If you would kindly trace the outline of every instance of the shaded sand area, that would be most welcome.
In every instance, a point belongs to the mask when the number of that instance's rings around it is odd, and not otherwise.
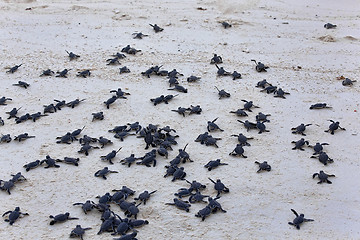
[[[26,132],[37,137],[23,142],[0,143],[0,179],[8,180],[11,174],[21,171],[28,180],[15,186],[11,195],[0,191],[0,213],[19,207],[30,215],[19,220],[13,226],[1,221],[0,239],[66,239],[77,224],[94,229],[85,232],[84,239],[113,239],[109,233],[97,234],[101,224],[99,212],[93,211],[85,215],[75,202],[83,202],[125,185],[135,190],[137,195],[145,190],[156,191],[146,205],[140,205],[138,218],[148,220],[150,224],[138,229],[137,239],[360,239],[360,224],[359,137],[359,82],[346,88],[335,78],[342,75],[358,81],[360,48],[359,3],[347,0],[335,3],[306,1],[302,3],[279,1],[133,1],[129,2],[110,0],[105,2],[91,1],[0,1],[1,52],[0,95],[14,99],[5,106],[0,106],[0,115],[5,121],[5,125],[0,127],[0,133],[14,136]],[[186,182],[163,177],[167,165],[188,142],[187,151],[194,162],[183,164],[189,181],[196,180],[208,186],[202,194],[215,196],[216,192],[208,178],[219,179],[231,190],[218,200],[227,212],[213,214],[203,222],[194,215],[207,204],[202,203],[192,204],[189,213],[164,204],[172,200],[177,189],[189,186]],[[137,121],[144,127],[150,123],[173,128],[180,137],[167,159],[158,155],[156,167],[147,167],[135,164],[129,168],[117,162],[133,153],[142,157],[147,151],[143,139],[129,136],[122,143],[107,131],[113,127]],[[162,65],[165,70],[176,69],[183,74],[178,80],[189,92],[181,93],[168,104],[153,105],[149,99],[171,93],[166,77],[154,76],[148,78],[139,74],[154,65]],[[85,126],[83,133],[93,137],[105,136],[115,143],[102,149],[95,149],[87,156],[77,153],[81,146],[77,141],[71,144],[56,144],[56,137]],[[19,116],[40,111],[55,99],[70,101],[77,99],[87,99],[74,109],[66,107],[35,122],[28,121],[17,124],[4,113],[20,106]],[[325,150],[334,162],[325,166],[316,159],[311,159],[312,149],[305,147],[305,151],[293,150],[291,142],[299,140],[303,136],[292,134],[290,129],[302,123],[311,123],[303,137],[311,143],[326,142]],[[47,154],[54,158],[80,157],[79,167],[62,164],[60,168],[39,168],[26,172],[22,166],[29,162],[44,159]],[[206,131],[207,122],[217,118],[216,123],[225,131],[210,133],[219,139],[217,148],[194,142],[197,136]],[[271,115],[266,126],[270,132],[259,134],[254,129],[248,132],[237,120],[254,121],[258,111]],[[223,57],[224,70],[241,72],[243,78],[234,81],[229,77],[216,77],[216,66],[209,64],[214,52]],[[107,66],[105,61],[128,44],[143,51],[120,60],[120,66]],[[255,87],[256,83],[264,79],[288,92],[286,99],[276,98]],[[246,158],[228,156],[237,144],[236,138],[229,135],[241,133],[254,138],[244,149]],[[316,221],[304,224],[299,231],[287,224],[294,218],[291,208]],[[119,99],[107,109],[103,103],[112,96],[109,91],[118,87],[132,94],[126,99]],[[243,107],[242,99],[251,100],[259,107],[241,118],[229,112]],[[204,111],[199,115],[182,116],[170,110],[199,104]],[[67,212],[80,219],[51,226],[49,216]],[[321,170],[336,175],[332,185],[318,183],[311,175]],[[39,77],[42,71],[49,68],[55,71],[72,68],[67,78]],[[107,180],[93,177],[96,171],[107,166],[120,173],[109,175]],[[101,161],[99,157],[121,147],[114,165]],[[347,131],[336,131],[334,135],[324,132],[330,124],[329,118],[339,122]],[[204,166],[207,162],[219,158],[230,165],[220,167],[209,172]],[[270,172],[255,173],[258,168],[254,161],[266,161],[273,167]],[[257,73],[252,58],[269,66],[268,72]],[[326,102],[332,109],[309,110],[310,105],[319,102]],[[230,93],[232,97],[219,100],[215,86]],[[92,113],[104,111],[105,120],[92,122]],[[77,71],[91,69],[91,76],[87,78],[76,77]],[[28,90],[11,85],[23,80],[30,84]],[[81,57],[70,62],[65,50],[77,53]],[[14,74],[6,73],[6,67],[23,64]],[[188,83],[185,79],[191,75],[202,77],[198,83]],[[163,32],[155,33],[148,23],[157,24],[164,28]],[[150,35],[141,39],[133,39],[134,31]],[[126,65],[132,72],[119,75],[119,69]],[[336,29],[326,29],[322,26],[328,22],[338,25]],[[232,27],[225,30],[221,25],[222,20],[231,23]],[[122,217],[119,207],[113,204],[112,209]]]

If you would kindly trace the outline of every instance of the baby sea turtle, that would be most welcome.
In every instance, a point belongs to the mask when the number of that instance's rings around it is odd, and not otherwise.
[[[64,213],[66,214],[59,214],[54,216],[52,215],[49,216],[49,218],[54,219],[50,221],[50,225],[54,225],[56,223],[65,222],[63,221],[71,220],[75,220],[80,219],[75,217],[70,217],[70,213],[68,212]]]
[[[76,225],[76,228],[73,229],[70,234],[70,238],[73,238],[78,237],[82,240],[83,240],[83,236],[86,230],[89,230],[93,228],[82,228],[81,225]]]
[[[27,171],[28,171],[37,167],[40,165],[40,160],[37,160],[26,164],[23,166],[26,170]]]
[[[175,88],[170,88],[167,90],[174,90],[180,92],[187,93],[188,91],[186,88],[178,84],[177,84],[173,87]]]
[[[72,141],[73,143],[73,139],[70,132],[67,132],[66,134],[60,137],[57,137],[55,138],[60,140],[56,141],[57,144],[63,143],[67,144],[71,144]]]
[[[299,126],[292,128],[291,129],[293,134],[300,134],[304,136],[306,136],[306,134],[304,134],[304,130],[305,131],[307,126],[311,126],[313,124],[303,124],[302,122]]]
[[[31,117],[29,113],[25,113],[27,114],[21,116],[17,118],[16,119],[15,121],[17,125],[18,124],[20,123],[28,120],[32,118]]]
[[[270,85],[265,87],[261,90],[259,91],[262,92],[266,92],[268,94],[273,93],[275,94],[276,89],[277,91],[277,86]]]
[[[356,80],[352,80],[348,78],[346,78],[342,81],[342,85],[345,86],[352,86],[355,81],[356,83]]]
[[[217,141],[222,139],[220,138],[215,138],[210,135],[204,140],[204,144],[207,146],[216,146],[214,147],[218,148]]]
[[[13,183],[20,182],[28,180],[21,174],[21,172],[16,173],[18,174],[11,174],[12,178],[10,181],[15,182]]]
[[[22,66],[22,64],[18,65],[14,65],[16,66],[12,67],[7,71],[5,72],[8,73],[13,73],[17,71],[20,66]]]
[[[225,21],[224,21],[220,23],[222,24],[222,26],[226,29],[232,27],[232,25]]]
[[[296,218],[291,222],[289,222],[287,223],[294,226],[298,229],[300,229],[300,225],[305,222],[315,221],[312,219],[308,219],[304,218],[304,214],[300,214],[300,215],[293,209],[290,210],[295,214]]]
[[[118,99],[117,96],[113,95],[112,97],[105,101],[104,102],[105,106],[106,104],[107,109],[109,109],[110,105],[116,101]]]
[[[223,69],[225,68],[221,67],[219,67],[216,63],[215,65],[218,70],[217,72],[217,76],[226,76],[231,75],[231,73]]]
[[[208,132],[214,131],[217,130],[224,131],[224,130],[219,128],[217,124],[214,122],[219,118],[216,118],[212,121],[208,121],[207,124],[207,128]]]
[[[334,135],[334,131],[338,129],[345,130],[347,129],[340,127],[339,123],[340,124],[338,121],[336,122],[332,120],[327,120],[331,122],[330,126],[329,124],[329,129],[324,131],[325,132],[329,132],[333,135]]]
[[[223,57],[216,55],[218,54],[214,54],[212,60],[211,58],[210,64],[218,64],[223,63],[222,58]]]
[[[117,150],[118,151],[114,150],[105,156],[101,156],[101,158],[100,156],[101,160],[105,161],[109,161],[110,164],[113,164],[112,159],[116,157],[116,154],[123,148],[121,147]]]
[[[271,121],[266,118],[272,115],[270,114],[264,114],[261,112],[259,112],[256,116],[256,121],[260,121],[269,122]]]
[[[95,120],[103,120],[104,119],[104,115],[102,111],[101,112],[93,113],[92,112],[93,119],[92,117],[92,122]]]
[[[53,113],[57,111],[56,106],[55,108],[54,104],[49,104],[51,105],[43,105],[44,109],[43,113],[45,114],[46,113]]]
[[[233,78],[233,80],[240,79],[242,78],[241,74],[236,71],[234,71],[231,75]]]
[[[257,72],[267,72],[266,68],[267,70],[269,67],[264,65],[263,63],[259,62],[258,62],[255,60],[250,60],[254,62],[255,62],[256,66],[255,68]]]
[[[156,24],[152,25],[154,24],[149,24],[152,28],[153,26],[154,31],[157,33],[163,31],[164,29],[160,27]]]
[[[218,91],[219,99],[224,98],[229,98],[230,97],[230,93],[226,92],[224,89],[220,90],[215,86],[215,87]]]
[[[126,73],[130,73],[131,72],[129,68],[125,66],[120,68],[119,69],[119,74]]]
[[[73,53],[74,52],[69,52],[66,50],[65,50],[68,55],[68,56],[70,59],[70,61],[76,59],[80,57],[80,56]]]
[[[324,152],[320,152],[318,156],[311,156],[311,158],[318,158],[320,162],[324,164],[325,165],[327,165],[327,163],[332,163],[333,161],[333,159],[329,158],[329,156]]]
[[[204,208],[199,210],[197,214],[194,215],[197,217],[203,218],[202,219],[202,221],[204,221],[206,217],[210,215],[212,211],[213,210],[209,207],[211,206],[207,206]]]
[[[244,150],[241,144],[237,144],[234,150],[230,153],[229,154],[229,155],[236,156],[243,156],[241,157],[246,158],[248,157],[244,155]]]
[[[6,119],[10,119],[14,117],[15,118],[17,118],[17,116],[16,116],[18,112],[21,108],[22,107],[18,108],[13,108],[10,112],[6,112],[6,114],[9,114],[9,117]]]
[[[185,181],[190,184],[190,186],[189,190],[192,191],[200,191],[206,188],[206,185],[202,184],[201,183],[196,181],[197,180],[194,180],[191,182],[187,180]]]
[[[203,109],[199,106],[201,105],[195,105],[197,106],[190,105],[189,111],[190,109],[189,115],[194,114],[201,114],[202,110]]]
[[[44,70],[40,76],[40,77],[45,76],[51,76],[55,73],[51,70],[49,69],[45,70]]]
[[[3,214],[2,217],[4,217],[4,216],[9,214],[8,219],[3,220],[6,222],[9,222],[10,225],[13,225],[17,219],[18,219],[24,216],[28,216],[29,215],[28,213],[24,213],[20,212],[20,208],[18,207],[17,207],[12,211],[8,211]]]
[[[246,141],[249,140],[254,139],[251,137],[247,137],[241,133],[238,135],[232,135],[230,136],[237,137],[238,140],[240,145],[245,146],[252,146]]]
[[[118,173],[117,171],[113,171],[108,169],[108,167],[104,167],[103,169],[97,171],[94,175],[96,177],[101,177],[106,180],[107,179],[106,176],[107,175],[111,173]]]
[[[97,149],[100,147],[90,145],[89,143],[83,145],[82,146],[78,152],[79,153],[84,153],[87,157],[89,153],[89,150],[93,149]]]
[[[265,79],[261,80],[263,81],[259,81],[255,87],[262,88],[266,88],[267,86],[271,86],[273,85],[266,81],[268,80]]]
[[[2,118],[1,116],[0,119],[0,126],[4,126],[5,123],[3,119]]]
[[[56,159],[56,162],[62,162],[68,164],[75,165],[73,166],[78,166],[78,162],[81,160],[78,158],[64,157],[64,159],[63,160],[59,159]]]
[[[224,213],[228,212],[227,211],[223,209],[221,205],[217,200],[218,199],[221,197],[219,196],[215,198],[208,197],[208,205],[211,209],[213,214],[217,212],[217,210],[219,210]]]
[[[48,168],[52,167],[59,168],[60,166],[56,164],[56,160],[52,158],[48,155],[47,155],[45,159],[40,162],[40,166],[41,165],[44,163],[45,163],[48,165],[43,168]]]
[[[126,95],[130,95],[130,93],[122,91],[122,90],[123,89],[119,88],[116,90],[111,90],[110,93],[115,93],[117,97],[118,98],[127,99]]]
[[[230,111],[230,113],[233,113],[237,115],[238,116],[248,116],[248,115],[243,109],[239,109],[235,111]]]
[[[137,52],[141,52],[142,51],[131,47],[129,46],[131,45],[127,45],[126,47],[121,50],[121,52],[125,52],[129,54],[135,55]]]
[[[262,171],[269,171],[271,170],[271,166],[266,162],[268,161],[265,161],[261,163],[257,161],[254,162],[257,164],[258,164],[259,168],[257,172],[258,173]]]
[[[200,77],[199,77],[191,75],[191,76],[187,78],[187,82],[196,82],[200,80],[202,78]]]
[[[176,168],[175,173],[174,171],[172,181],[174,181],[178,179],[181,180],[185,180],[186,174],[185,170],[184,172],[184,167],[179,167],[181,168]]]
[[[247,130],[248,131],[251,129],[255,129],[257,128],[257,124],[252,122],[249,122],[247,119],[246,121],[236,120],[241,123],[242,123]]]
[[[275,93],[274,97],[279,97],[285,99],[286,99],[285,95],[289,95],[290,93],[283,91],[282,88],[278,88],[278,89],[274,91],[274,95]]]
[[[134,200],[138,200],[144,203],[145,206],[146,204],[146,203],[149,199],[152,193],[153,194],[158,190],[153,191],[149,193],[149,192],[145,190],[144,192],[140,193],[138,197],[136,198],[134,198]]]
[[[323,146],[326,145],[330,145],[327,143],[318,143],[320,142],[317,143],[313,146],[308,145],[310,146],[308,147],[312,147],[314,151],[313,155],[315,155],[320,154],[323,150]]]
[[[101,148],[103,148],[106,146],[104,145],[112,144],[112,141],[106,138],[101,136],[102,137],[99,137],[98,141],[101,145]]]
[[[183,115],[184,118],[185,116],[186,111],[190,110],[189,109],[189,108],[178,107],[178,109],[176,110],[170,110],[178,113],[181,115]]]
[[[191,195],[189,198],[189,202],[192,203],[200,202],[205,203],[207,202],[203,200],[205,198],[210,196],[204,195],[203,195],[199,192],[201,191],[196,191],[196,193]]]
[[[137,39],[143,39],[141,38],[146,37],[149,35],[144,34],[141,32],[138,33],[136,32],[131,35],[135,36],[132,38]]]
[[[16,135],[14,139],[15,141],[18,140],[20,142],[27,139],[31,138],[35,138],[35,136],[31,136],[27,134],[29,133],[25,133],[23,134],[19,134],[17,137]]]
[[[181,199],[183,197],[189,196],[192,195],[191,191],[189,189],[185,188],[180,188],[177,193],[173,194],[176,196]]]
[[[76,100],[71,101],[66,104],[68,107],[74,108],[75,107],[82,102],[86,100],[87,99],[80,99],[82,100],[78,99],[74,99]]]
[[[338,26],[330,23],[326,23],[324,26],[324,28],[328,29],[335,28]]]
[[[186,210],[184,211],[189,212],[191,205],[188,201],[184,201],[180,199],[175,198],[173,199],[174,203],[165,203],[165,205],[173,205],[182,210]]]
[[[88,70],[85,70],[77,73],[79,74],[75,75],[78,77],[82,77],[85,78],[90,77],[91,73],[90,70],[86,69]]]
[[[40,117],[49,116],[46,114],[41,114],[41,112],[38,112],[30,115],[30,119],[34,122],[36,122],[36,119],[37,121]]]
[[[318,109],[329,108],[333,108],[329,106],[327,106],[327,103],[317,103],[312,105],[311,105],[309,109]]]
[[[329,183],[327,184],[332,184],[332,183],[329,179],[328,181],[328,177],[334,177],[336,176],[332,174],[328,174],[324,173],[325,172],[321,170],[319,173],[315,173],[313,174],[313,178],[317,177],[316,176],[318,177],[320,181],[317,183],[320,184],[324,182]]]
[[[62,107],[66,106],[66,101],[64,100],[60,100],[62,101],[55,99],[53,100],[56,102],[55,107],[57,110],[61,110]]]
[[[0,105],[7,105],[6,102],[7,101],[12,101],[12,99],[11,98],[7,98],[3,96],[3,97],[0,98]]]
[[[0,180],[0,190],[6,191],[10,196],[11,194],[10,190],[15,186],[14,182],[12,180],[6,181]]]
[[[122,163],[124,165],[128,165],[129,168],[133,162],[134,164],[136,160],[138,160],[138,158],[136,158],[134,154],[131,154],[130,156],[121,160],[120,159],[120,163]]]
[[[203,166],[205,167],[209,170],[207,171],[210,171],[215,168],[222,165],[228,165],[227,163],[223,163],[219,162],[222,160],[218,159],[217,160],[213,160],[209,161],[206,165]]]
[[[67,78],[67,73],[72,69],[65,69],[61,71],[60,71],[55,72],[59,75],[54,76],[57,77]]]
[[[120,58],[116,57],[115,58],[111,58],[106,60],[107,63],[108,61],[107,65],[114,65],[118,64],[121,65],[121,64],[118,59]]]
[[[14,84],[13,85],[13,86],[17,86],[22,87],[26,89],[31,85],[23,81],[18,81],[18,83]]]
[[[299,139],[301,140],[295,141],[290,142],[295,144],[295,146],[291,149],[293,150],[300,149],[298,150],[304,151],[304,149],[302,148],[305,144],[309,145],[309,142],[303,138]]]
[[[258,106],[254,105],[252,101],[248,101],[243,99],[241,101],[245,102],[243,109],[244,110],[248,110],[246,111],[252,112],[251,108],[253,107],[255,108],[259,108]]]
[[[222,192],[227,193],[229,192],[229,188],[228,188],[222,183],[220,179],[217,179],[216,182],[210,178],[208,178],[211,182],[215,184],[214,186],[215,190],[219,193],[217,193],[217,197],[219,197]]]

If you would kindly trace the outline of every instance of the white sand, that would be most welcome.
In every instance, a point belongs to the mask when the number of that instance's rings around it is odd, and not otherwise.
[[[94,228],[85,234],[84,239],[112,239],[111,234],[96,235],[100,225],[100,214],[94,211],[86,215],[72,203],[81,202],[125,185],[139,192],[158,189],[146,206],[140,206],[139,218],[148,220],[150,224],[139,229],[138,239],[359,239],[360,190],[358,153],[359,149],[359,86],[356,82],[353,87],[343,87],[336,77],[343,75],[355,80],[359,75],[360,30],[359,21],[360,4],[356,1],[309,1],[305,3],[278,1],[166,1],[105,1],[17,1],[0,2],[1,52],[0,95],[13,98],[9,105],[0,107],[0,117],[7,118],[5,112],[22,105],[19,115],[42,111],[42,105],[52,103],[54,98],[69,101],[79,98],[87,99],[74,109],[67,108],[36,121],[16,124],[8,119],[0,129],[1,134],[9,133],[13,136],[26,132],[37,137],[20,143],[1,144],[0,178],[7,180],[10,174],[21,171],[29,181],[15,185],[11,195],[1,191],[0,214],[17,206],[31,215],[11,225],[1,222],[0,239],[66,239],[76,224]],[[158,164],[154,169],[136,165],[128,168],[118,163],[108,167],[121,173],[109,175],[106,181],[94,177],[93,173],[109,164],[99,160],[100,156],[123,146],[115,161],[135,153],[138,157],[145,153],[143,140],[130,136],[121,143],[106,131],[114,126],[139,121],[142,126],[152,123],[175,128],[180,137],[168,160],[158,156]],[[196,180],[208,185],[203,194],[216,195],[213,186],[207,178],[220,179],[231,189],[219,201],[227,212],[214,214],[202,222],[193,215],[206,204],[194,204],[188,213],[163,204],[172,200],[178,188],[187,187],[187,183],[163,178],[166,165],[186,143],[193,162],[184,165],[188,180]],[[170,93],[165,78],[153,76],[149,79],[139,74],[153,65],[161,65],[168,70],[175,68],[185,75],[179,80],[190,92],[181,94],[167,105],[163,104],[154,107],[148,99]],[[79,144],[61,145],[55,143],[55,137],[85,126],[84,134],[95,137],[104,136],[113,140],[115,145],[90,152],[88,157],[78,154]],[[315,159],[309,159],[313,151],[292,151],[291,141],[301,139],[300,135],[292,135],[290,129],[302,123],[313,123],[306,131],[309,143],[328,142],[325,150],[335,162],[325,167]],[[235,116],[228,112],[243,107],[242,99],[251,100],[260,107],[246,117],[253,122],[258,111],[270,114],[269,133],[246,132]],[[23,164],[39,159],[44,159],[47,154],[55,158],[80,157],[80,166],[61,165],[59,169],[36,169],[26,173]],[[128,44],[143,51],[127,58],[121,63],[132,69],[130,74],[119,75],[117,66],[106,66],[105,60]],[[211,134],[222,139],[218,149],[193,142],[197,135],[206,131],[206,122],[217,117],[217,124],[226,131]],[[225,62],[221,65],[228,71],[236,70],[244,75],[242,80],[233,81],[228,77],[216,77],[216,68],[208,63],[213,53],[220,54]],[[259,91],[254,85],[263,78],[291,93],[286,99],[279,99]],[[241,133],[255,137],[245,149],[246,159],[227,156],[238,142],[229,135]],[[119,87],[131,93],[127,100],[119,100],[107,110],[102,102],[111,97],[109,90]],[[291,207],[316,221],[302,225],[300,232],[286,223],[294,218]],[[311,174],[320,170],[337,175],[332,185],[317,185]],[[169,110],[201,104],[204,113],[184,118]],[[81,219],[50,226],[48,216],[66,212]],[[68,79],[37,76],[48,67],[54,71],[72,67]],[[329,124],[328,119],[339,121],[348,131],[337,131],[334,136],[324,132]],[[229,164],[209,172],[202,165],[218,158]],[[257,174],[255,162],[267,160],[273,171]],[[251,58],[263,62],[270,67],[267,73],[256,73]],[[325,102],[334,108],[310,112],[309,106],[317,102]],[[91,123],[91,112],[105,111],[105,120]],[[214,85],[231,93],[231,98],[219,100]],[[76,77],[76,71],[92,69],[92,76],[85,79]],[[12,86],[20,79],[32,84],[27,90]],[[4,68],[24,63],[15,74],[6,74]],[[132,39],[131,34],[138,31],[151,35],[142,40]],[[69,63],[65,49],[82,56],[78,59]],[[203,77],[199,83],[187,83],[185,78],[191,75]],[[155,34],[148,23],[155,23],[164,28],[163,32]],[[219,22],[224,20],[233,24],[232,28],[224,30]],[[323,25],[329,21],[339,28],[326,30]],[[123,217],[122,212],[115,205],[111,207]],[[298,72],[293,69],[302,66]]]

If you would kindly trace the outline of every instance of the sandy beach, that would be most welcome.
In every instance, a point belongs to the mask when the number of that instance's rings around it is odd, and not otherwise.
[[[30,215],[18,220],[11,227],[8,222],[1,221],[0,239],[68,239],[71,231],[77,225],[93,228],[85,233],[84,239],[113,239],[110,233],[97,234],[101,226],[100,213],[95,209],[85,215],[79,206],[72,204],[89,200],[97,201],[98,196],[126,186],[136,191],[129,201],[145,190],[152,191],[157,190],[146,204],[139,206],[138,219],[146,219],[150,223],[136,230],[138,239],[333,239],[360,239],[360,164],[358,160],[360,146],[359,101],[360,4],[356,0],[334,1],[303,1],[259,0],[137,1],[60,1],[2,0],[0,4],[1,49],[0,95],[13,99],[0,108],[0,115],[5,123],[0,129],[0,134],[10,134],[13,140],[9,143],[0,143],[0,179],[9,180],[14,173],[21,172],[28,181],[16,183],[10,194],[0,191],[0,214],[18,206]],[[193,161],[182,164],[188,181],[198,181],[207,186],[202,194],[215,197],[217,193],[209,179],[220,179],[230,190],[218,199],[226,213],[216,212],[203,221],[194,215],[207,203],[192,203],[189,213],[164,203],[172,202],[178,189],[190,187],[185,181],[164,178],[166,167],[187,143],[186,150]],[[169,126],[176,131],[178,145],[173,145],[168,158],[157,156],[156,168],[135,164],[130,167],[120,164],[120,160],[134,154],[139,157],[155,148],[146,149],[144,140],[131,135],[121,141],[108,131],[116,126],[137,122],[144,127],[154,123],[161,127]],[[81,143],[57,144],[55,138],[86,126],[80,136],[106,137],[114,143],[101,149],[93,149],[88,156],[78,153]],[[86,99],[74,108],[65,107],[34,122],[30,120],[18,124],[5,113],[21,106],[18,116],[44,111],[43,105],[54,103],[54,99],[69,101]],[[153,75],[149,78],[140,74],[156,64],[163,70],[176,70],[184,75],[177,78],[181,85],[188,89],[187,93],[170,91],[167,77]],[[59,168],[44,169],[44,165],[26,172],[22,165],[33,161],[45,159],[47,154],[56,159],[67,157],[80,158],[79,167],[61,163]],[[301,137],[313,145],[318,142],[330,144],[323,149],[335,162],[325,165],[311,157],[314,151],[306,146],[304,151],[291,149]],[[212,136],[218,138],[218,148],[193,141],[207,130],[207,122],[216,119],[219,127],[225,131],[210,132]],[[236,120],[256,122],[254,117],[260,112],[271,115],[265,124],[268,131],[258,135],[258,130],[248,130]],[[228,156],[238,142],[232,135],[241,133],[253,139],[244,148],[247,158]],[[255,85],[263,79],[289,93],[284,100],[261,91]],[[219,66],[230,72],[236,71],[242,74],[242,79],[232,80],[231,76],[217,76],[217,68],[209,62],[216,52],[224,61]],[[106,61],[127,45],[142,50],[134,55],[126,54],[126,59],[120,59],[121,65],[107,65]],[[107,109],[104,102],[112,96],[111,90],[119,88],[131,94],[125,99],[118,99]],[[257,107],[246,117],[239,117],[230,112],[244,107],[243,99],[253,102]],[[66,212],[79,219],[49,226],[50,216]],[[290,208],[315,221],[304,223],[299,230],[289,224],[295,217]],[[200,104],[202,113],[183,116],[170,110]],[[311,177],[320,170],[337,176],[331,178],[332,184],[320,183]],[[167,104],[162,103],[155,106],[150,99],[169,94],[179,94]],[[48,68],[55,72],[70,69],[67,78],[39,75]],[[95,177],[93,173],[105,167],[120,173],[109,174],[107,180]],[[228,164],[209,171],[203,165],[216,158]],[[347,131],[336,130],[334,136],[327,132],[331,118]],[[302,123],[312,125],[307,127],[305,136],[292,133],[291,129]],[[99,158],[122,147],[111,165]],[[272,171],[257,173],[258,166],[255,162],[268,161]],[[266,72],[256,72],[252,58],[269,66]],[[37,137],[21,142],[14,141],[14,137],[25,132]],[[329,109],[309,110],[314,103],[328,103]],[[220,99],[215,86],[232,94],[229,98]],[[343,86],[340,76],[359,81],[350,86]],[[104,112],[104,120],[92,121],[92,112]],[[126,217],[117,205],[111,203],[111,209],[122,217]],[[26,89],[12,85],[23,80],[31,85]],[[87,68],[92,75],[86,78],[75,76]],[[149,24],[156,24],[165,29],[157,34]],[[71,51],[81,56],[70,61],[66,51]],[[149,35],[141,39],[133,39],[135,31]],[[191,74],[202,78],[197,82],[186,82]],[[119,74],[119,67],[128,66],[131,72]],[[7,73],[10,67],[22,64],[15,73]],[[323,28],[326,23],[337,24],[336,29]],[[222,25],[224,20],[233,26],[225,29]]]

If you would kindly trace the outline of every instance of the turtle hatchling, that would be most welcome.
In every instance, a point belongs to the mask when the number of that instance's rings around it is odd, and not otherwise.
[[[103,120],[104,119],[104,115],[102,111],[101,112],[93,113],[92,112],[93,119],[92,117],[92,122],[95,120]]]
[[[316,176],[318,177],[320,181],[317,183],[320,184],[326,182],[326,183],[331,184],[333,183],[329,180],[328,181],[328,177],[334,177],[336,176],[332,174],[328,174],[324,173],[325,172],[321,170],[319,173],[315,173],[313,174],[313,178],[317,177]]]
[[[16,135],[14,139],[15,141],[18,140],[20,142],[27,139],[31,138],[35,138],[35,136],[31,136],[27,134],[29,133],[23,133],[25,134],[21,134],[17,136]]]
[[[218,64],[223,63],[222,58],[223,57],[216,55],[218,54],[214,54],[212,60],[211,58],[210,64]]]
[[[26,89],[31,85],[23,81],[18,81],[18,83],[14,84],[13,85],[13,86],[17,86],[22,87]]]
[[[73,53],[74,52],[69,52],[66,50],[65,50],[68,55],[68,56],[70,59],[70,61],[76,59],[80,57],[80,56]]]
[[[165,205],[173,205],[180,209],[185,211],[188,212],[190,211],[191,203],[190,205],[188,201],[184,201],[180,199],[175,198],[173,199],[174,203],[165,203]]]
[[[299,126],[292,128],[291,129],[293,134],[300,134],[304,136],[306,136],[306,134],[304,134],[304,130],[305,131],[307,126],[311,126],[313,124],[303,124],[302,122]]]
[[[325,25],[324,23],[324,28],[329,29],[335,28],[338,26],[330,23],[326,23]]]
[[[17,219],[18,219],[24,216],[28,216],[29,215],[28,213],[24,213],[20,212],[20,208],[18,207],[16,207],[13,211],[9,211],[5,212],[2,216],[3,217],[7,215],[9,215],[7,219],[3,220],[6,222],[9,222],[10,225],[13,225]]]
[[[299,139],[301,140],[295,141],[290,142],[295,144],[295,146],[291,149],[294,150],[298,149],[302,151],[306,150],[302,148],[305,144],[308,145],[309,145],[309,142],[303,138]]]
[[[207,171],[210,171],[215,168],[222,165],[228,165],[227,163],[223,163],[219,162],[222,160],[218,159],[217,160],[213,160],[209,161],[206,165],[203,166],[209,170]]]
[[[109,161],[110,164],[113,164],[112,159],[115,158],[116,154],[123,148],[121,147],[117,150],[118,151],[114,150],[105,156],[101,156],[101,158],[100,156],[101,160],[105,161]]]
[[[338,121],[336,122],[332,120],[327,120],[331,122],[330,126],[329,124],[329,129],[324,131],[325,132],[330,132],[333,136],[335,131],[336,130],[338,129],[345,130],[347,129],[340,127],[340,123]]]
[[[243,156],[241,157],[246,158],[248,157],[244,155],[244,150],[241,144],[237,144],[234,150],[230,153],[229,154],[229,155],[236,156]]]
[[[259,62],[258,62],[255,60],[250,60],[254,62],[255,62],[256,66],[255,68],[257,72],[267,72],[266,68],[267,70],[269,67],[264,65],[263,63]]]
[[[65,69],[61,71],[60,71],[55,72],[59,75],[54,76],[57,77],[67,78],[67,73],[72,69]]]
[[[217,197],[219,197],[222,192],[227,193],[229,192],[229,188],[228,188],[222,183],[220,179],[217,179],[216,182],[210,178],[208,178],[213,184],[214,182],[214,186],[215,190],[219,193],[217,193]]]
[[[154,31],[157,33],[163,31],[164,29],[160,27],[156,24],[152,25],[154,24],[149,24],[152,28],[153,26]]]
[[[291,225],[295,226],[298,230],[300,229],[300,225],[305,222],[315,221],[312,219],[308,219],[304,218],[304,214],[300,214],[300,215],[293,209],[290,210],[295,214],[296,218],[291,222],[288,222],[289,225]]]
[[[90,70],[83,70],[85,71],[77,72],[79,73],[75,76],[80,77],[81,77],[85,78],[90,77],[91,73]]]
[[[216,130],[225,131],[219,127],[215,122],[218,118],[216,118],[212,121],[208,121],[207,124],[207,128],[208,132],[214,131]]]
[[[76,228],[73,229],[70,234],[70,238],[74,238],[77,237],[81,239],[82,240],[83,240],[83,235],[84,235],[86,230],[89,230],[93,228],[82,228],[81,225],[76,225]]]
[[[262,171],[271,171],[271,166],[266,162],[268,161],[265,161],[261,163],[257,161],[254,162],[257,164],[258,164],[259,168],[257,171],[257,173],[261,172]]]
[[[148,191],[145,191],[141,193],[140,194],[137,198],[134,198],[134,200],[138,200],[144,203],[145,206],[146,204],[146,203],[149,199],[152,193],[153,195],[157,190],[153,191],[149,193]]]
[[[220,90],[215,86],[215,87],[218,91],[219,99],[224,98],[229,98],[230,97],[230,93],[226,92],[224,89]]]
[[[329,108],[333,108],[329,106],[328,107],[327,103],[317,103],[312,105],[311,105],[309,109],[318,109]]]
[[[327,165],[327,163],[332,163],[333,161],[333,159],[329,158],[329,156],[324,152],[320,152],[319,155],[315,156],[311,156],[311,158],[318,158],[320,162],[324,164],[325,165]]]
[[[342,85],[345,86],[352,86],[355,81],[356,83],[356,80],[352,80],[348,78],[346,78],[342,81]]]
[[[223,69],[225,68],[221,67],[219,67],[216,63],[215,65],[218,70],[217,72],[217,76],[226,76],[231,75],[231,73]]]
[[[17,71],[20,66],[22,66],[22,64],[18,65],[14,65],[16,66],[12,67],[7,71],[5,72],[8,73],[13,73]]]
[[[97,171],[94,175],[96,177],[101,177],[106,180],[107,179],[106,176],[107,175],[111,173],[118,173],[117,171],[113,171],[108,169],[108,167],[104,167],[103,169]]]
[[[63,221],[71,220],[75,220],[80,219],[75,217],[70,217],[70,213],[66,212],[65,214],[60,214],[53,216],[54,215],[50,215],[49,218],[53,219],[50,221],[50,225],[54,225],[56,223],[65,222]]]
[[[7,101],[12,101],[12,99],[11,98],[7,98],[3,96],[3,97],[0,98],[0,105],[7,105],[6,102]]]
[[[55,73],[51,70],[49,69],[45,70],[44,70],[40,76],[40,77],[45,76],[51,76]]]

